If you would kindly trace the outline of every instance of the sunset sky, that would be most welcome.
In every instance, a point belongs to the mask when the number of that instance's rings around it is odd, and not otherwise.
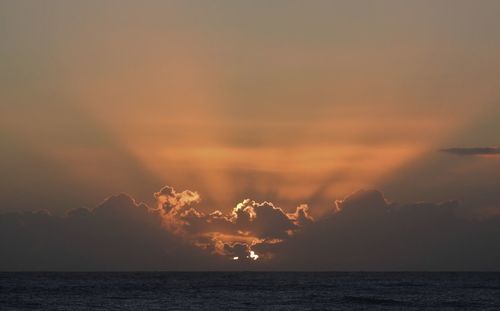
[[[237,257],[216,243],[278,244],[289,253],[300,243],[285,247],[286,240],[304,225],[299,220],[320,222],[342,209],[342,202],[372,202],[378,206],[427,204],[431,207],[457,201],[456,213],[469,220],[500,216],[500,1],[461,1],[137,1],[0,1],[0,213],[43,210],[64,220],[69,210],[84,208],[92,209],[112,195],[127,194],[116,200],[132,207],[142,201],[162,217],[163,227],[174,236],[207,250],[207,245],[200,237],[216,240],[214,253]],[[269,234],[267,224],[239,226],[237,212],[246,208],[250,220],[277,214],[286,221],[282,232]],[[190,213],[203,213],[202,231],[196,233],[183,210],[196,206]],[[214,216],[223,223],[208,230],[205,223],[215,224],[210,213],[217,210],[222,214]],[[489,242],[500,242],[497,230]],[[336,222],[350,222],[348,215]],[[385,266],[359,262],[376,268]]]

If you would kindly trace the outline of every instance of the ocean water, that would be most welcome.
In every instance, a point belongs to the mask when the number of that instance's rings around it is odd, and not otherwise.
[[[500,310],[500,273],[333,273],[319,272],[315,273],[285,272],[227,272],[177,273],[163,272],[125,273],[0,273],[0,311],[15,310],[256,310],[470,310]]]

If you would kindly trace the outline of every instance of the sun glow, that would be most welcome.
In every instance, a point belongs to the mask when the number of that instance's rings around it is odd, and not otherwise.
[[[259,258],[259,254],[258,256],[254,251],[250,251],[250,252],[249,256],[246,256],[247,259],[250,259],[255,261],[256,260]],[[236,256],[232,257],[232,260],[236,261],[241,259],[240,258],[239,256]]]
[[[249,257],[254,260],[257,260],[259,258],[259,254],[258,256],[254,251],[250,251],[250,255]]]

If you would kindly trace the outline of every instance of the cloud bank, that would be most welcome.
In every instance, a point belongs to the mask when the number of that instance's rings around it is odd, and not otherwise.
[[[374,190],[361,190],[341,200],[333,201],[329,213],[318,219],[311,218],[308,205],[300,205],[290,213],[270,202],[257,202],[246,198],[226,214],[216,209],[209,213],[203,212],[200,207],[202,199],[198,193],[190,190],[179,192],[167,185],[154,194],[158,206],[150,207],[124,194],[110,197],[94,209],[82,208],[71,210],[63,217],[53,216],[46,211],[0,214],[0,270],[235,270],[482,270],[500,270],[500,217],[473,219],[461,217],[458,212],[458,202],[396,204],[388,201],[381,192]]]
[[[283,244],[277,252],[281,257],[276,259],[287,269],[299,269],[305,265],[320,270],[458,270],[500,270],[500,250],[497,246],[500,241],[500,217],[492,217],[485,219],[470,219],[462,217],[458,211],[459,203],[455,201],[449,201],[436,204],[423,202],[406,204],[389,203],[379,191],[371,190],[354,193],[341,201],[337,201],[337,212],[318,221],[314,225],[307,228],[299,235]]]
[[[52,216],[45,211],[1,214],[0,222],[0,270],[163,270],[207,269],[216,264],[211,257],[205,256],[204,252],[193,247],[164,228],[162,218],[158,211],[143,204],[137,203],[127,195],[121,194],[109,198],[92,210],[81,208],[70,210],[65,217]]]

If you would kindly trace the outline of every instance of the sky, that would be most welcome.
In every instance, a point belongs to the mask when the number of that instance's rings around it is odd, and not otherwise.
[[[177,270],[231,269],[356,270],[500,270],[500,255],[494,246],[500,243],[500,88],[500,2],[492,0],[382,1],[23,1],[0,0],[0,249],[9,254],[0,259],[0,270]],[[124,239],[138,249],[133,252]]]

